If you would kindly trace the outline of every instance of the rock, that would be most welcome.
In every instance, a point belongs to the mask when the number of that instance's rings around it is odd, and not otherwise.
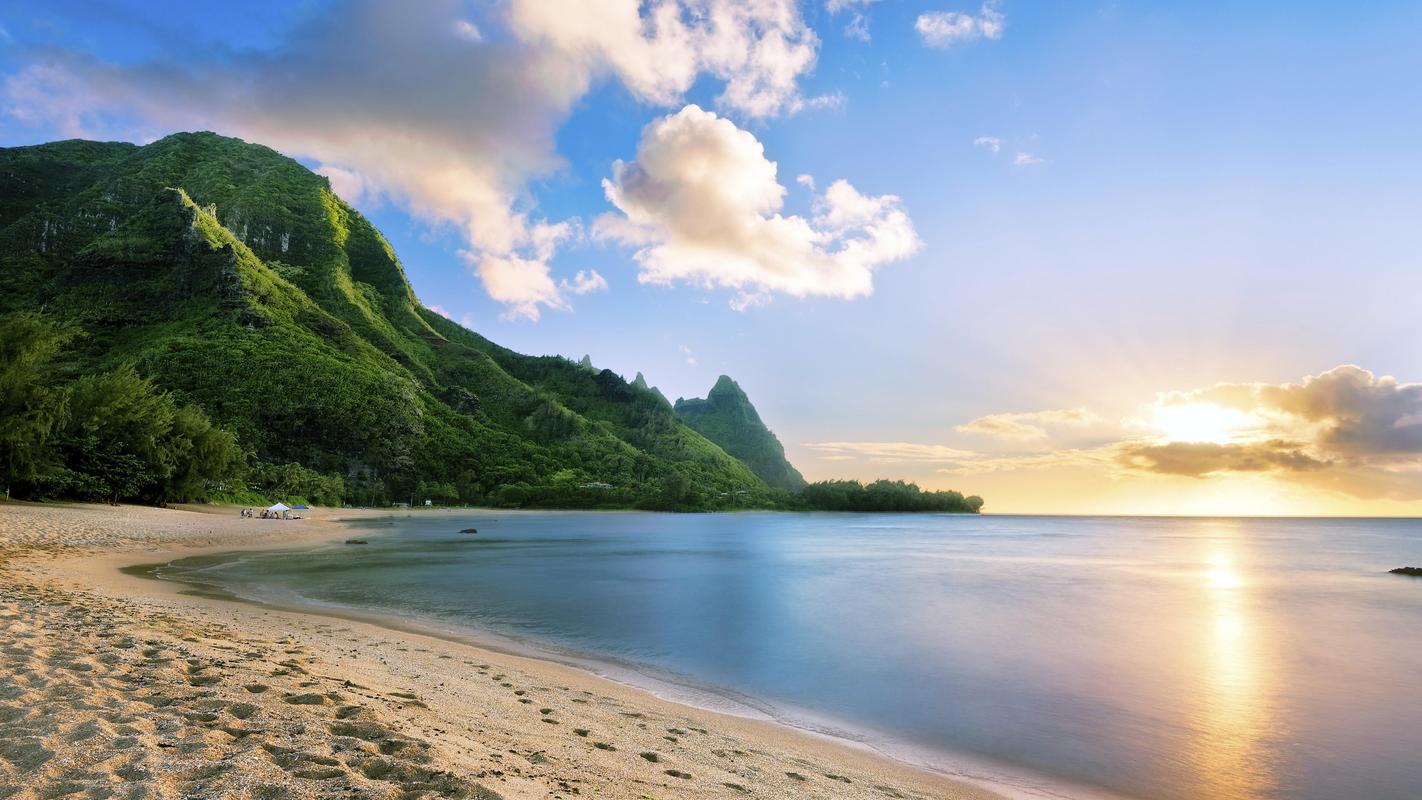
[[[474,528],[469,528],[461,529],[460,533],[465,534],[477,534],[478,532],[477,528]]]
[[[1422,567],[1415,567],[1410,566],[1406,567],[1401,567],[1390,570],[1389,573],[1392,574],[1402,575],[1412,577],[1422,577]]]

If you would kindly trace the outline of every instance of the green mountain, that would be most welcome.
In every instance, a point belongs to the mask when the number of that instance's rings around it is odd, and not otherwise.
[[[236,437],[249,465],[247,484],[269,492],[278,477],[312,473],[351,503],[432,498],[513,505],[714,508],[737,504],[774,505],[780,497],[753,470],[683,420],[654,389],[561,357],[531,357],[505,349],[421,306],[389,244],[369,222],[332,192],[326,179],[270,149],[209,133],[184,133],[144,145],[74,141],[0,150],[0,314],[32,310],[79,331],[54,366],[55,381],[133,369],[176,403],[194,406]]]
[[[805,478],[787,461],[782,444],[764,424],[748,397],[738,384],[728,376],[722,374],[705,399],[677,399],[674,408],[677,416],[689,426],[749,466],[754,473],[771,486],[789,491],[799,491],[806,486]]]

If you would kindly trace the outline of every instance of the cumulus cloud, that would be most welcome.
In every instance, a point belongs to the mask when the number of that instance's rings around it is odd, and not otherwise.
[[[1406,383],[1349,364],[1294,383],[1225,383],[1198,390],[1161,394],[1155,405],[1168,417],[1172,409],[1216,409],[1220,420],[1229,420],[1225,413],[1252,423],[1225,432],[1227,441],[1146,441],[1121,443],[1117,448],[1118,462],[1134,470],[1204,478],[1234,472],[1276,472],[1290,479],[1360,497],[1422,498],[1422,384]]]
[[[735,290],[733,308],[768,302],[770,295],[856,297],[872,293],[874,272],[882,265],[908,257],[921,246],[909,216],[896,195],[865,196],[844,180],[833,181],[816,199],[812,218],[781,213],[786,188],[777,179],[777,165],[765,157],[763,146],[753,135],[711,112],[691,104],[677,113],[654,121],[644,129],[634,162],[615,162],[612,177],[603,181],[606,196],[622,215],[604,215],[594,228],[599,236],[635,246],[640,281],[655,284],[687,283]]]
[[[22,124],[54,126],[65,135],[145,141],[175,130],[209,129],[263,143],[290,155],[316,161],[338,194],[354,203],[389,198],[436,226],[455,229],[465,242],[465,256],[491,296],[509,306],[511,316],[537,319],[540,310],[568,308],[564,285],[551,274],[548,240],[559,224],[537,218],[525,189],[528,180],[563,167],[554,147],[557,128],[595,81],[605,77],[620,80],[639,101],[671,105],[704,73],[724,82],[718,104],[738,114],[758,118],[817,105],[799,95],[798,81],[813,67],[819,43],[791,0],[655,0],[598,0],[581,3],[510,0],[493,19],[507,33],[493,37],[464,15],[466,4],[457,0],[400,3],[348,0],[302,23],[270,50],[231,52],[209,46],[164,60],[110,63],[76,50],[28,51],[26,66],[5,80],[4,111]]]
[[[1028,152],[1017,152],[1014,157],[1013,161],[1013,165],[1020,168],[1034,166],[1044,163],[1043,159]]]
[[[1080,427],[1098,422],[1100,418],[1085,408],[1057,409],[1020,413],[1000,413],[983,416],[956,427],[956,431],[1020,440],[1047,438],[1049,427],[1059,426]]]
[[[698,362],[690,347],[686,345],[681,345],[679,349],[683,356],[687,365],[692,366],[696,366]]]
[[[661,104],[671,104],[690,88],[699,74],[708,73],[724,81],[724,90],[716,102],[725,108],[756,118],[796,111],[806,106],[798,90],[798,79],[815,66],[819,39],[801,18],[796,0],[656,0],[644,4],[631,0],[589,0],[573,3],[522,0],[513,3],[511,19],[514,30],[526,39],[542,41],[567,54],[589,70],[613,72],[638,97]]]
[[[1005,24],[1005,17],[998,9],[998,0],[988,0],[981,5],[977,15],[954,11],[938,11],[921,14],[915,21],[915,28],[926,45],[939,48],[947,48],[957,44],[983,38],[995,40],[1001,37]]]
[[[1226,383],[1195,391],[1167,393],[1158,402],[1164,406],[1206,403],[1270,419],[1274,428],[1307,437],[1319,447],[1343,457],[1370,458],[1407,458],[1422,455],[1422,383],[1402,383],[1392,376],[1378,376],[1356,365],[1343,365],[1316,376],[1308,376],[1298,383],[1275,384],[1259,383]]]

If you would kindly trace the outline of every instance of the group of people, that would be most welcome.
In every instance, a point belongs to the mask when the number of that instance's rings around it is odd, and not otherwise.
[[[241,510],[241,517],[246,518],[275,519],[286,519],[288,520],[293,518],[289,510],[278,512],[265,509],[257,510],[255,509],[245,508]]]

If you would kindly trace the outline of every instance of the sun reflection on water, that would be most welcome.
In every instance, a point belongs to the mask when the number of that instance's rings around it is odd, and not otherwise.
[[[1274,673],[1268,654],[1266,630],[1253,609],[1249,573],[1239,566],[1243,547],[1231,522],[1211,522],[1210,548],[1202,578],[1199,600],[1202,622],[1196,669],[1198,678],[1194,732],[1184,755],[1200,785],[1199,797],[1239,800],[1271,797],[1277,784],[1268,743],[1278,734],[1278,722],[1273,711]]]

